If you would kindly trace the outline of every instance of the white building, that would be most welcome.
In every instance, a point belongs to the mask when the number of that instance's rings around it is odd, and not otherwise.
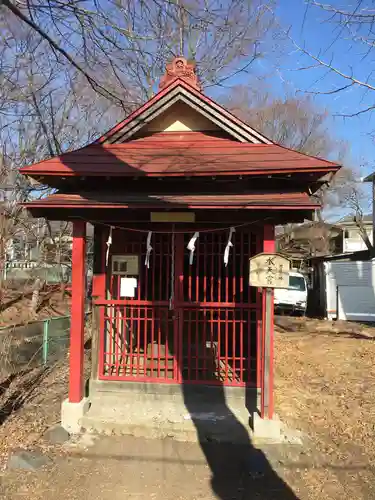
[[[344,253],[350,253],[363,250],[367,250],[367,247],[363,239],[359,228],[357,224],[354,220],[353,216],[347,216],[336,224],[341,227],[343,231],[342,235],[343,239],[343,244],[342,248]],[[368,236],[371,243],[373,243],[373,217],[370,215],[365,215],[362,222],[366,230]]]
[[[329,319],[375,322],[375,260],[371,251],[368,251],[360,230],[353,216],[347,216],[336,224],[342,229],[342,254],[316,259],[313,264],[314,268],[314,289],[312,297],[315,310]],[[361,221],[371,243],[374,244],[375,198],[375,172],[362,180],[366,182],[372,182],[373,204],[373,215],[365,215]]]

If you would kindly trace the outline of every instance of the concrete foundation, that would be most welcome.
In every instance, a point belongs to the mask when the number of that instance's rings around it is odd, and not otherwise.
[[[264,440],[281,441],[280,421],[262,421],[256,411],[259,401],[259,391],[243,387],[200,386],[177,384],[165,384],[100,381],[91,381],[89,389],[91,408],[82,418],[80,422],[87,431],[105,434],[128,434],[140,437],[155,438],[172,438],[182,441],[215,441],[237,443],[245,443],[251,440]]]
[[[89,432],[96,432],[108,435],[116,434],[157,439],[172,438],[179,441],[196,442],[207,441],[245,443],[250,439],[250,429],[247,410],[241,406],[228,405],[224,407],[207,403],[199,403],[194,409],[189,409],[178,401],[168,399],[144,401],[119,400],[119,398],[113,398],[101,397],[99,402],[95,397],[90,411],[81,419],[83,427]]]
[[[82,426],[82,419],[89,409],[90,405],[88,398],[84,398],[78,403],[72,403],[67,399],[63,401],[61,411],[61,426],[70,434],[77,434],[81,432]]]
[[[251,427],[252,427],[253,435],[255,439],[265,440],[269,440],[273,442],[279,442],[283,441],[282,430],[282,425],[277,415],[276,414],[272,420],[266,419],[262,419],[258,412],[254,412],[252,416]]]
[[[237,443],[260,442],[284,443],[289,441],[281,422],[276,415],[273,420],[261,419],[257,409],[259,405],[259,391],[243,387],[201,386],[173,384],[141,383],[107,381],[90,381],[89,388],[90,409],[87,399],[75,405],[64,400],[62,411],[62,426],[71,433],[79,433],[83,429],[90,433],[96,433],[108,435],[131,435],[139,437],[162,439],[171,438],[180,441],[200,442],[204,441]]]

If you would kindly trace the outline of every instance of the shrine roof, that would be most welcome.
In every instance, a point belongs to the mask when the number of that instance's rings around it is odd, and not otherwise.
[[[183,176],[253,174],[262,175],[262,174],[319,171],[325,172],[338,170],[340,166],[329,161],[297,152],[275,144],[245,143],[221,137],[214,137],[201,132],[165,132],[119,144],[92,144],[76,151],[69,152],[33,165],[21,168],[21,173],[32,176]]]
[[[178,56],[166,67],[166,73],[160,82],[159,91],[153,97],[93,143],[75,151],[69,152],[20,169],[21,173],[48,184],[48,177],[101,176],[163,177],[167,176],[254,175],[269,175],[274,173],[317,172],[330,173],[339,169],[339,165],[323,159],[303,154],[275,144],[270,140],[214,101],[202,93],[194,63]],[[185,111],[166,127],[161,125],[165,119],[174,115],[177,106]]]

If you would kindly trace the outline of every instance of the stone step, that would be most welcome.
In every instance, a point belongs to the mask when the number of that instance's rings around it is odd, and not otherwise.
[[[136,437],[140,437],[152,439],[162,439],[171,438],[178,441],[191,442],[198,442],[196,429],[187,427],[183,428],[174,427],[170,424],[163,426],[140,424],[131,424],[128,422],[123,422],[118,420],[104,419],[98,416],[87,414],[81,419],[82,427],[89,433],[95,433],[107,435],[131,435]]]
[[[259,394],[256,389],[251,389],[243,387],[231,387],[171,384],[106,381],[90,381],[89,393],[91,402],[98,398],[108,398],[108,403],[110,400],[123,401],[134,401],[145,402],[162,400],[165,401],[170,401],[183,404],[191,401],[199,403],[207,403],[223,405],[229,404],[246,406],[250,412],[255,410],[259,403]]]
[[[237,424],[219,423],[205,422],[201,423],[196,426],[192,421],[183,423],[177,422],[152,420],[135,423],[131,423],[125,420],[105,418],[103,415],[94,414],[89,412],[81,420],[82,427],[89,433],[96,433],[108,435],[132,435],[136,437],[141,437],[153,439],[163,439],[170,438],[178,441],[193,442],[222,442],[244,444],[248,443],[251,438],[251,430]]]
[[[95,432],[107,434],[128,434],[145,437],[160,438],[172,437],[177,440],[188,441],[194,441],[245,442],[249,440],[250,431],[249,420],[249,414],[244,406],[221,405],[195,401],[189,408],[182,402],[170,399],[166,397],[155,400],[140,401],[136,398],[116,397],[97,393],[91,402],[90,410],[83,418],[81,422],[83,427],[89,432]]]

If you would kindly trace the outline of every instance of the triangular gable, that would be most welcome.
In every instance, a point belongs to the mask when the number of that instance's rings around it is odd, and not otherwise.
[[[179,132],[183,133],[196,132],[205,135],[221,137],[231,141],[239,142],[228,134],[210,120],[183,102],[178,102],[171,106],[165,111],[161,113],[148,124],[142,127],[138,133],[131,137],[131,141],[140,138],[161,133]]]
[[[113,144],[127,142],[159,116],[177,103],[184,103],[218,127],[228,135],[241,142],[247,142],[257,144],[273,144],[270,140],[240,120],[231,113],[211,99],[204,95],[188,83],[180,78],[176,78],[166,87],[159,92],[152,98],[128,117],[102,136],[96,142],[100,144]]]

